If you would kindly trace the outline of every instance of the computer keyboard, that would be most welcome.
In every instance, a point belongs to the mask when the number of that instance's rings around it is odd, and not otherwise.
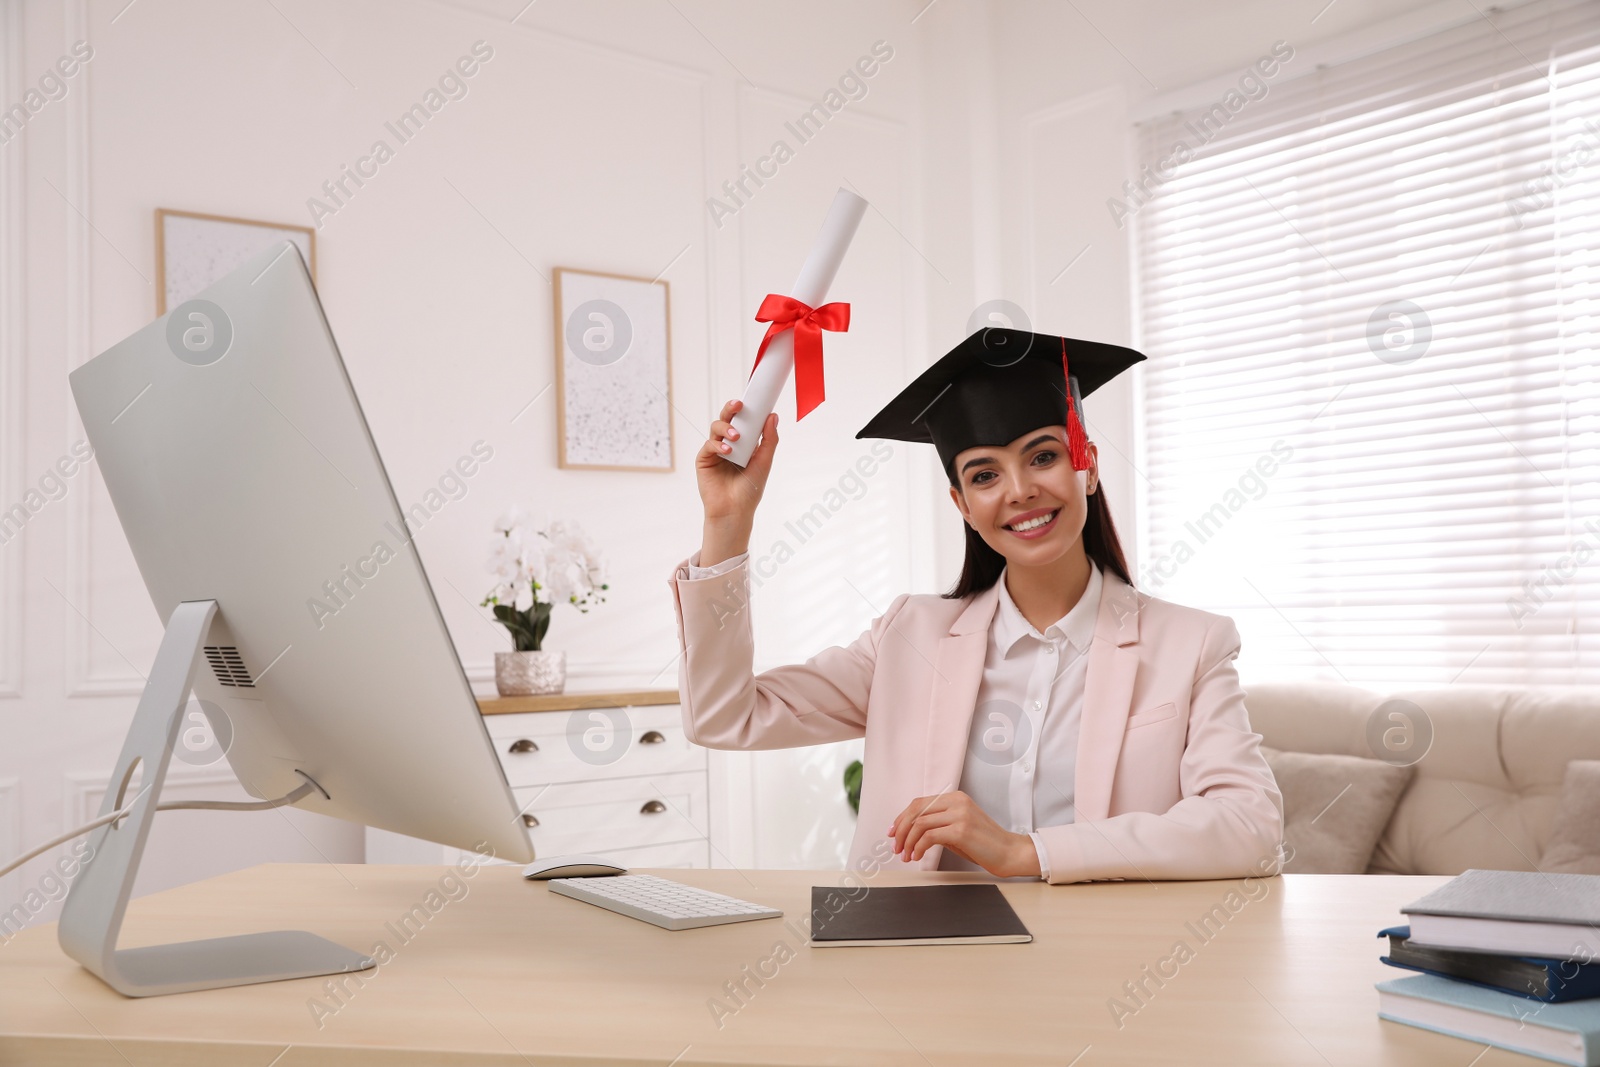
[[[681,930],[750,920],[782,917],[779,910],[646,874],[626,874],[614,876],[553,878],[548,881],[550,891],[670,930]]]

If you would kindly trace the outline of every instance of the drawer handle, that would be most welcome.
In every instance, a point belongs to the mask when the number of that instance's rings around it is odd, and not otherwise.
[[[520,739],[512,743],[508,751],[512,754],[522,754],[539,751],[539,747],[536,742],[530,739]]]
[[[525,813],[522,817],[522,821],[526,827],[531,828],[538,827],[540,824],[536,816],[531,813]]]
[[[649,730],[640,737],[640,744],[651,744],[664,743],[665,739],[664,735],[660,731],[654,730]]]
[[[654,814],[664,812],[667,810],[666,806],[662,801],[653,799],[644,804],[640,810],[640,814]]]

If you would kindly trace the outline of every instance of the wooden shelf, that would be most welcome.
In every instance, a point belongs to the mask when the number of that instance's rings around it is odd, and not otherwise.
[[[650,689],[644,690],[574,692],[549,695],[487,698],[478,698],[480,712],[485,715],[537,712],[565,711],[590,708],[677,704],[681,698],[677,689]]]

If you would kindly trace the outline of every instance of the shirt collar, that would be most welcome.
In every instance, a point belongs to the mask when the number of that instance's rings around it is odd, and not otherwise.
[[[1080,654],[1086,651],[1093,637],[1103,582],[1100,570],[1091,559],[1089,580],[1081,599],[1063,617],[1048,627],[1045,634],[1039,633],[1020,611],[1006,588],[1004,567],[997,581],[998,602],[993,625],[993,636],[1002,654],[1007,656],[1017,641],[1026,636],[1031,636],[1042,642],[1049,643],[1054,639],[1064,636]]]

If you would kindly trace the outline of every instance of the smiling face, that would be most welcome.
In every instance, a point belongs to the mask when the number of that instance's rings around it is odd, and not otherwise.
[[[1098,480],[1097,449],[1091,441],[1088,445],[1089,465],[1083,472],[1072,469],[1065,426],[1043,426],[1023,435],[1004,446],[981,446],[959,452],[953,463],[957,483],[949,491],[964,520],[997,552],[1019,567],[1045,567],[1071,551],[1082,552],[1081,537],[1087,515],[1087,496],[1096,490]]]

